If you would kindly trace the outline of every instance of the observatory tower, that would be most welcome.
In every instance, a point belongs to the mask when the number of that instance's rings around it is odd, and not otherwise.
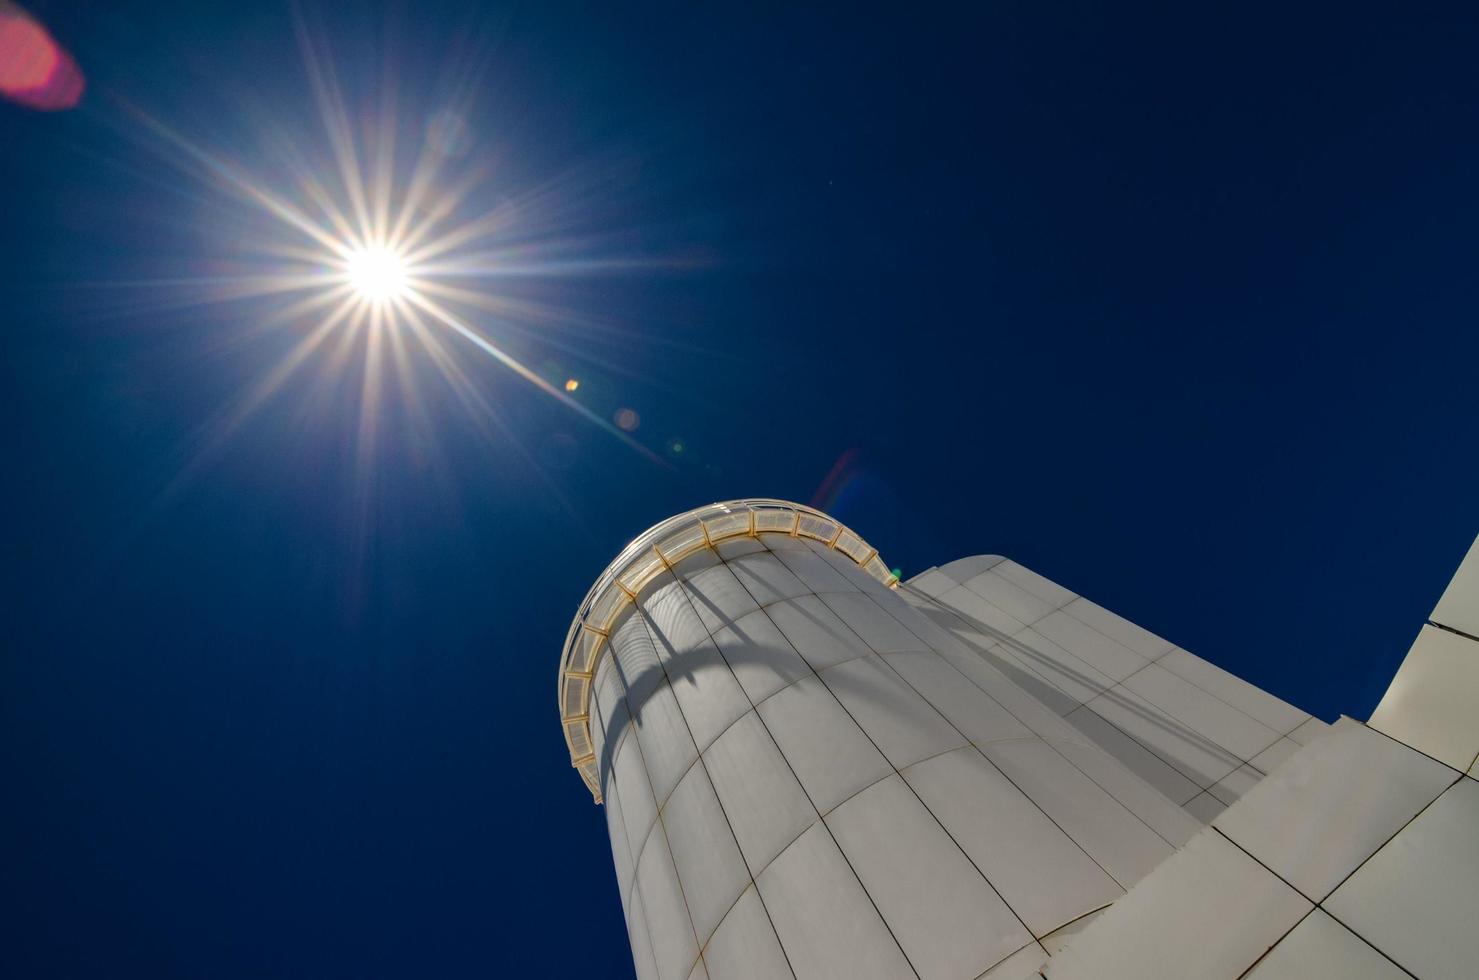
[[[1479,641],[1443,624],[1427,626],[1418,642],[1444,645],[1438,656],[1410,655],[1370,728],[1346,718],[1333,727],[1013,562],[993,555],[964,558],[899,583],[864,539],[821,512],[778,500],[738,500],[677,515],[637,537],[599,578],[575,617],[560,664],[559,705],[573,763],[604,811],[637,974],[643,980],[786,978],[965,980],[1309,977],[1308,966],[1342,956],[1339,977],[1450,977],[1479,941],[1465,927],[1415,943],[1394,927],[1447,895],[1472,897],[1479,878],[1479,783],[1463,777],[1479,754],[1479,725],[1465,709],[1479,702]],[[1467,846],[1471,865],[1431,869],[1443,880],[1404,885],[1406,909],[1388,908],[1393,857],[1382,846],[1444,807],[1415,847]],[[1459,942],[1447,961],[1424,946]],[[1473,612],[1475,595],[1443,602]]]

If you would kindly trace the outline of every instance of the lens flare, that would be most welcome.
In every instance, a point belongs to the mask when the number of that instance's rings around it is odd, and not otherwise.
[[[518,445],[521,435],[478,388],[471,358],[487,358],[660,467],[672,465],[599,412],[573,397],[580,380],[566,375],[547,379],[513,353],[548,344],[569,351],[581,337],[606,337],[612,329],[593,316],[561,305],[562,290],[534,288],[547,280],[673,265],[668,261],[602,257],[593,250],[622,236],[578,231],[570,216],[588,214],[605,175],[570,174],[525,188],[487,188],[487,166],[469,152],[465,171],[450,173],[449,125],[463,151],[472,139],[464,105],[442,111],[438,127],[399,125],[396,114],[397,85],[387,85],[375,112],[359,118],[349,108],[373,100],[346,97],[339,76],[300,18],[297,23],[307,77],[327,139],[316,142],[301,132],[265,123],[258,144],[273,149],[277,178],[269,182],[226,153],[212,150],[139,108],[125,104],[140,134],[156,139],[168,163],[245,206],[250,236],[233,241],[241,274],[172,280],[199,293],[192,302],[276,303],[276,310],[246,329],[264,336],[279,327],[296,337],[278,362],[231,402],[212,426],[212,451],[311,364],[321,365],[327,383],[358,379],[359,432],[356,466],[369,478],[385,400],[400,397],[425,430],[424,399],[415,388],[430,369],[440,374],[469,413]],[[407,166],[407,132],[419,134],[419,151]],[[491,210],[470,210],[479,195],[492,202]],[[28,83],[42,71],[28,67],[22,80]]]
[[[73,60],[55,41],[44,27],[15,4],[0,0],[0,95],[33,109],[52,110],[68,109],[79,103],[85,86],[82,74]]]

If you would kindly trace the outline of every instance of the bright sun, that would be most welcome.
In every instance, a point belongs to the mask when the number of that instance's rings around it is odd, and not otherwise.
[[[362,298],[373,303],[385,303],[404,298],[408,287],[406,266],[403,257],[393,250],[382,246],[372,246],[359,249],[350,254],[346,261],[346,272],[350,283]]]
[[[402,395],[414,399],[415,370],[408,356],[417,346],[472,411],[492,412],[459,359],[476,350],[655,463],[670,465],[618,424],[586,403],[589,389],[576,377],[548,378],[499,345],[504,333],[526,336],[530,327],[587,322],[560,303],[546,304],[533,290],[507,297],[498,290],[513,280],[573,276],[594,268],[646,264],[583,253],[590,243],[566,231],[576,199],[564,201],[540,191],[497,197],[479,185],[480,168],[451,171],[455,151],[429,127],[413,166],[397,172],[395,148],[411,137],[395,128],[393,89],[382,93],[383,117],[356,120],[326,58],[302,35],[313,96],[323,121],[327,142],[318,149],[272,157],[293,194],[284,196],[260,182],[236,160],[213,153],[138,109],[131,115],[160,140],[171,164],[261,214],[244,246],[241,274],[184,282],[219,300],[255,299],[270,316],[265,322],[302,328],[291,349],[241,396],[237,407],[221,422],[223,433],[240,424],[305,365],[317,362],[332,377],[341,377],[353,362],[362,366],[360,422],[361,448],[374,448],[378,406],[392,372]],[[297,150],[288,133],[269,128],[266,143]],[[467,108],[454,106],[437,111],[460,125]],[[490,210],[464,214],[476,201],[490,202]],[[0,0],[0,25],[13,4]]]

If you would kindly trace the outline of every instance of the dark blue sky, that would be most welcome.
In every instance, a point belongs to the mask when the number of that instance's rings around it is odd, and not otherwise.
[[[251,218],[208,185],[183,178],[122,107],[135,106],[269,177],[261,117],[308,145],[320,140],[288,9],[273,3],[51,3],[32,4],[90,77],[81,109],[47,116],[0,104],[0,443],[4,451],[0,689],[4,930],[0,972],[21,977],[631,976],[602,815],[567,764],[553,698],[560,645],[576,602],[623,541],[667,514],[715,499],[756,494],[817,502],[860,531],[906,574],[971,553],[1002,552],[1321,716],[1367,715],[1479,525],[1479,276],[1479,25],[1473,5],[1079,5],[1041,2],[892,8],[419,3],[387,33],[381,7],[337,2],[313,22],[351,90],[374,92],[392,64],[412,137],[463,56],[485,55],[467,118],[474,157],[493,162],[479,207],[553,183],[564,234],[601,254],[658,260],[641,269],[504,283],[499,288],[570,315],[501,339],[531,365],[583,379],[577,397],[603,417],[626,405],[642,414],[637,438],[670,460],[658,467],[466,347],[466,370],[490,411],[471,414],[431,369],[417,368],[429,428],[389,400],[373,454],[356,456],[358,385],[313,367],[208,452],[222,411],[287,349],[257,303],[182,306],[179,285],[141,283],[233,269]]]

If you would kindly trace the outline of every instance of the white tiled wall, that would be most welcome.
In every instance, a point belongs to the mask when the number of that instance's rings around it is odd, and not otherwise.
[[[1140,885],[1118,901],[1048,963],[1046,974],[1051,980],[1151,980],[1231,980],[1238,977],[1310,911],[1313,905],[1215,831],[1207,828]]]
[[[1307,716],[1015,563],[985,555],[932,570],[913,587],[891,591],[818,542],[765,533],[686,560],[650,585],[613,631],[595,679],[592,714],[616,872],[640,977],[670,980],[789,977],[1019,979],[1048,958],[1040,938],[1057,948],[1169,858],[1223,804],[1244,794],[1313,733]]]
[[[769,980],[791,976],[791,972],[777,936],[756,889],[752,883],[729,911],[704,948],[703,957],[711,980]]]
[[[1298,743],[1325,726],[1298,709],[1095,604],[1004,559],[946,588],[953,575],[944,569],[930,570],[927,591],[905,586],[906,600],[1023,691],[1072,723],[1072,740],[1081,740],[1103,750],[1183,812],[1205,819],[1286,758]]]
[[[760,704],[758,708],[761,717],[818,811],[825,814],[866,787],[894,771],[890,764],[820,679],[814,676],[798,681]]]
[[[1459,980],[1473,977],[1479,960],[1479,929],[1475,929],[1475,897],[1479,879],[1479,781],[1463,777],[1424,810],[1334,892],[1325,904],[1326,910],[1406,970],[1423,980]]]
[[[1246,980],[1387,980],[1408,980],[1408,974],[1320,909],[1315,909],[1286,937],[1246,975]]]
[[[996,963],[1034,938],[917,796],[897,773],[865,789],[825,818],[834,837],[921,980],[973,978],[984,964]]]
[[[1437,626],[1425,624],[1370,721],[1371,726],[1464,772],[1472,768],[1479,756],[1479,648],[1479,641]]]
[[[706,942],[716,926],[752,880],[704,766],[695,764],[679,784],[662,811],[662,820],[696,937],[701,943]]]
[[[1215,820],[1215,827],[1311,899],[1319,902],[1459,777],[1455,771],[1349,718],[1339,721],[1330,732],[1294,755],[1287,763],[1244,795],[1242,804]]]
[[[797,980],[813,978],[856,978],[860,980],[900,980],[915,975],[907,959],[825,825],[819,822],[806,831],[784,854],[762,872],[757,879],[760,893]]]
[[[1430,616],[1431,622],[1479,639],[1479,538],[1476,538]]]
[[[1093,909],[1110,903],[1124,891],[1107,872],[1036,804],[971,745],[917,763],[903,772],[910,786],[1036,937],[1044,936]]]
[[[1053,956],[1044,970],[1050,980],[1085,977],[1115,980],[1196,977],[1208,980],[1376,980],[1473,978],[1479,958],[1479,931],[1475,931],[1474,896],[1479,893],[1479,782],[1347,717],[1303,747],[1224,811],[1213,796],[1202,793],[1189,806],[1205,806],[1212,823],[1185,850],[1163,863],[1060,950],[1043,938]]]

